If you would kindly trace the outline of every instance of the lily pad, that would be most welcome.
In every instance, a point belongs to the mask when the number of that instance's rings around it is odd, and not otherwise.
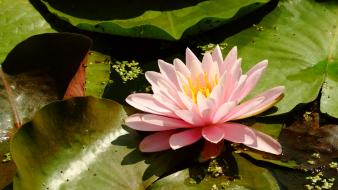
[[[86,60],[86,55],[91,45],[91,40],[84,36],[76,34],[64,33],[52,33],[48,34],[42,34],[31,37],[17,45],[8,55],[2,65],[0,85],[0,100],[2,107],[0,114],[0,130],[1,134],[0,138],[4,138],[13,126],[18,128],[23,123],[29,121],[35,112],[43,106],[52,101],[66,97],[78,95],[82,95],[84,90],[74,93],[74,89],[80,89],[82,84],[76,84],[75,80],[78,80],[79,70]]]
[[[64,20],[81,29],[110,34],[125,36],[160,39],[173,40],[177,40],[181,38],[184,33],[188,34],[192,34],[205,31],[215,27],[219,26],[256,9],[262,5],[268,2],[268,0],[215,0],[181,1],[177,0],[171,1],[156,1],[146,0],[141,3],[139,1],[105,0],[97,1],[87,0],[79,2],[75,0],[43,0],[42,2],[46,5],[49,11]]]
[[[338,117],[338,110],[336,105],[338,104],[338,92],[336,86],[338,86],[338,53],[337,49],[338,45],[338,3],[335,1],[318,2],[313,0],[297,0],[289,1],[285,0],[279,2],[277,8],[269,14],[259,23],[250,28],[243,31],[226,40],[227,50],[234,45],[238,46],[240,56],[244,58],[245,62],[244,67],[246,70],[259,61],[264,59],[268,59],[270,63],[265,75],[256,88],[254,92],[259,92],[265,89],[278,85],[286,85],[285,98],[277,104],[278,110],[275,114],[280,114],[288,112],[298,104],[312,102],[319,94],[321,97],[321,112],[326,113],[334,117]]]
[[[28,0],[14,0],[16,1],[8,0],[0,0],[0,9],[2,10],[0,13],[0,29],[1,27],[0,36],[1,45],[0,52],[0,64],[1,64],[9,52],[20,42],[33,35],[54,31],[48,23],[44,19],[36,9],[32,6]]]
[[[86,69],[86,75],[85,94],[88,96],[101,97],[103,96],[106,85],[111,82],[110,79],[110,74],[111,64],[110,57],[104,54],[98,53],[100,52],[91,51],[89,54],[89,58]]]
[[[238,174],[239,178],[232,179],[227,176],[222,176],[214,177],[206,175],[204,178],[201,175],[197,176],[199,179],[203,178],[201,181],[196,182],[194,179],[196,176],[192,176],[188,169],[183,170],[175,173],[164,178],[154,183],[150,188],[152,190],[165,190],[169,189],[192,190],[208,190],[213,189],[246,190],[260,190],[264,189],[275,190],[279,190],[277,182],[268,170],[254,165],[242,157],[238,155],[234,154],[235,161],[236,161],[238,169]]]
[[[29,121],[38,109],[49,103],[67,96],[77,95],[73,89],[78,89],[78,84],[73,81],[81,81],[77,76],[81,75],[78,69],[86,60],[85,58],[91,44],[90,40],[82,35],[72,34],[63,34],[44,34],[31,37],[17,45],[9,54],[0,69],[0,147],[1,147],[0,156],[1,157],[9,152],[9,142],[10,138],[21,125]],[[12,178],[15,172],[15,166],[11,160],[0,163],[0,189],[12,181]]]
[[[34,117],[31,122],[26,124],[18,130],[11,142],[11,150],[13,159],[17,167],[17,174],[14,180],[14,189],[85,189],[144,189],[170,168],[174,168],[180,161],[190,158],[192,151],[170,151],[152,154],[142,154],[136,148],[142,137],[134,131],[127,131],[122,125],[126,114],[122,106],[112,100],[98,99],[91,97],[79,97],[70,99],[66,101],[54,102],[41,109]]]

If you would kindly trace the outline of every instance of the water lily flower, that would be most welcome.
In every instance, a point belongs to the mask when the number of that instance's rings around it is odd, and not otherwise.
[[[283,97],[284,86],[278,86],[270,89],[248,100],[243,100],[256,85],[268,64],[268,60],[263,60],[250,69],[246,74],[242,74],[241,67],[241,58],[237,57],[237,47],[233,47],[224,60],[219,46],[217,46],[212,53],[205,53],[201,62],[190,49],[186,49],[186,65],[180,59],[175,59],[173,65],[161,60],[158,61],[160,72],[148,71],[144,74],[152,87],[153,94],[145,93],[136,93],[129,95],[126,99],[126,103],[146,113],[139,113],[129,116],[125,121],[126,125],[136,130],[145,131],[156,131],[145,137],[141,142],[139,147],[142,152],[152,152],[161,151],[169,149],[178,149],[192,144],[201,139],[205,139],[205,154],[214,155],[220,147],[219,144],[225,140],[237,143],[241,143],[249,147],[262,151],[278,155],[282,153],[281,145],[273,138],[263,133],[235,121],[259,114],[270,108]]]

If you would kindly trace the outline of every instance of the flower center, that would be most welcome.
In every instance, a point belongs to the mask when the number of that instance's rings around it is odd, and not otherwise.
[[[218,83],[218,78],[216,75],[210,82],[208,75],[206,74],[199,76],[199,79],[193,80],[192,78],[188,79],[188,84],[183,86],[184,90],[184,93],[191,98],[194,103],[197,103],[197,94],[200,93],[207,97],[211,94],[212,90]]]

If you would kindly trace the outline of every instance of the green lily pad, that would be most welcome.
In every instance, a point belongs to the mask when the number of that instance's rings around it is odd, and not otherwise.
[[[233,46],[238,46],[240,56],[244,58],[244,66],[246,70],[259,61],[264,59],[268,59],[270,64],[263,78],[258,85],[254,92],[259,92],[277,85],[285,85],[286,89],[284,99],[277,104],[278,110],[275,114],[279,114],[288,112],[298,104],[312,102],[320,93],[321,103],[321,112],[326,113],[334,117],[338,117],[338,110],[336,105],[338,104],[338,77],[338,53],[337,49],[338,45],[338,5],[336,1],[331,1],[319,2],[312,0],[299,0],[289,1],[285,0],[279,2],[278,7],[269,14],[258,24],[237,34],[230,38],[225,40],[228,49]]]
[[[105,88],[108,83],[110,83],[110,72],[111,64],[110,57],[104,54],[98,53],[100,52],[91,51],[89,54],[89,58],[88,63],[86,69],[86,76],[85,93],[87,96],[102,97],[104,93]]]
[[[8,55],[5,60],[0,69],[0,146],[1,147],[0,156],[1,157],[9,152],[9,142],[10,138],[21,125],[29,121],[38,109],[49,103],[63,98],[65,94],[73,94],[65,92],[71,92],[74,90],[68,90],[78,86],[71,81],[78,81],[78,69],[82,63],[86,61],[85,58],[91,44],[91,40],[81,35],[73,34],[43,34],[31,37],[17,45]],[[0,189],[12,181],[12,178],[15,172],[15,165],[11,160],[0,163]],[[69,47],[64,47],[67,43]]]
[[[260,190],[264,189],[269,190],[279,190],[277,182],[270,172],[264,168],[256,166],[248,161],[242,157],[238,155],[234,154],[234,157],[237,163],[238,170],[238,174],[239,178],[232,179],[228,176],[224,176],[212,177],[207,174],[204,178],[200,175],[196,178],[203,178],[201,181],[197,182],[193,179],[197,177],[192,175],[188,169],[183,170],[175,173],[164,178],[154,183],[150,188],[152,190],[165,190],[169,189],[192,190],[205,190],[216,189],[239,190]]]
[[[2,65],[2,69],[0,72],[0,102],[2,106],[0,113],[0,139],[6,137],[7,133],[14,127],[19,127],[24,123],[30,120],[36,111],[49,102],[64,98],[66,94],[71,94],[73,88],[79,88],[73,83],[75,76],[79,73],[78,69],[82,63],[86,61],[85,57],[91,45],[91,40],[84,36],[76,34],[64,33],[51,33],[49,34],[42,34],[31,37],[17,45],[8,55]]]
[[[188,159],[193,152],[184,150],[180,151],[169,151],[151,154],[142,154],[136,148],[142,137],[134,131],[125,129],[122,125],[126,114],[122,106],[113,101],[91,97],[80,97],[63,101],[52,103],[41,109],[34,117],[31,122],[26,124],[18,130],[11,142],[12,157],[17,167],[17,174],[14,180],[14,189],[84,189],[144,189],[170,168],[174,168],[180,161]]]
[[[173,40],[177,40],[181,38],[184,33],[188,34],[192,34],[208,30],[221,25],[256,9],[262,5],[268,2],[268,0],[220,0],[178,1],[154,1],[148,0],[140,2],[138,1],[120,1],[105,0],[97,1],[87,0],[79,2],[74,0],[43,0],[42,2],[46,5],[49,11],[64,20],[81,29],[110,34],[125,36],[160,39]]]
[[[2,10],[0,13],[0,29],[1,27],[0,36],[1,45],[0,52],[0,64],[1,64],[9,52],[20,42],[33,35],[48,32],[52,32],[54,31],[48,23],[44,19],[36,9],[32,6],[28,0],[14,0],[16,1],[8,0],[0,0],[0,9]]]

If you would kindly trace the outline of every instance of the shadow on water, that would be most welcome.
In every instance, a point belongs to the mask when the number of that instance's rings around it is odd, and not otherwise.
[[[119,137],[115,140],[111,142],[114,145],[120,146],[124,146],[132,150],[130,153],[126,154],[121,162],[121,165],[131,165],[135,164],[139,162],[144,162],[149,165],[145,171],[143,175],[143,180],[147,180],[152,176],[164,176],[184,168],[188,167],[195,162],[192,161],[197,158],[202,143],[197,143],[191,146],[180,149],[175,151],[169,150],[160,152],[150,153],[143,153],[139,151],[138,146],[140,142],[144,135],[133,130],[123,127],[128,133]]]

